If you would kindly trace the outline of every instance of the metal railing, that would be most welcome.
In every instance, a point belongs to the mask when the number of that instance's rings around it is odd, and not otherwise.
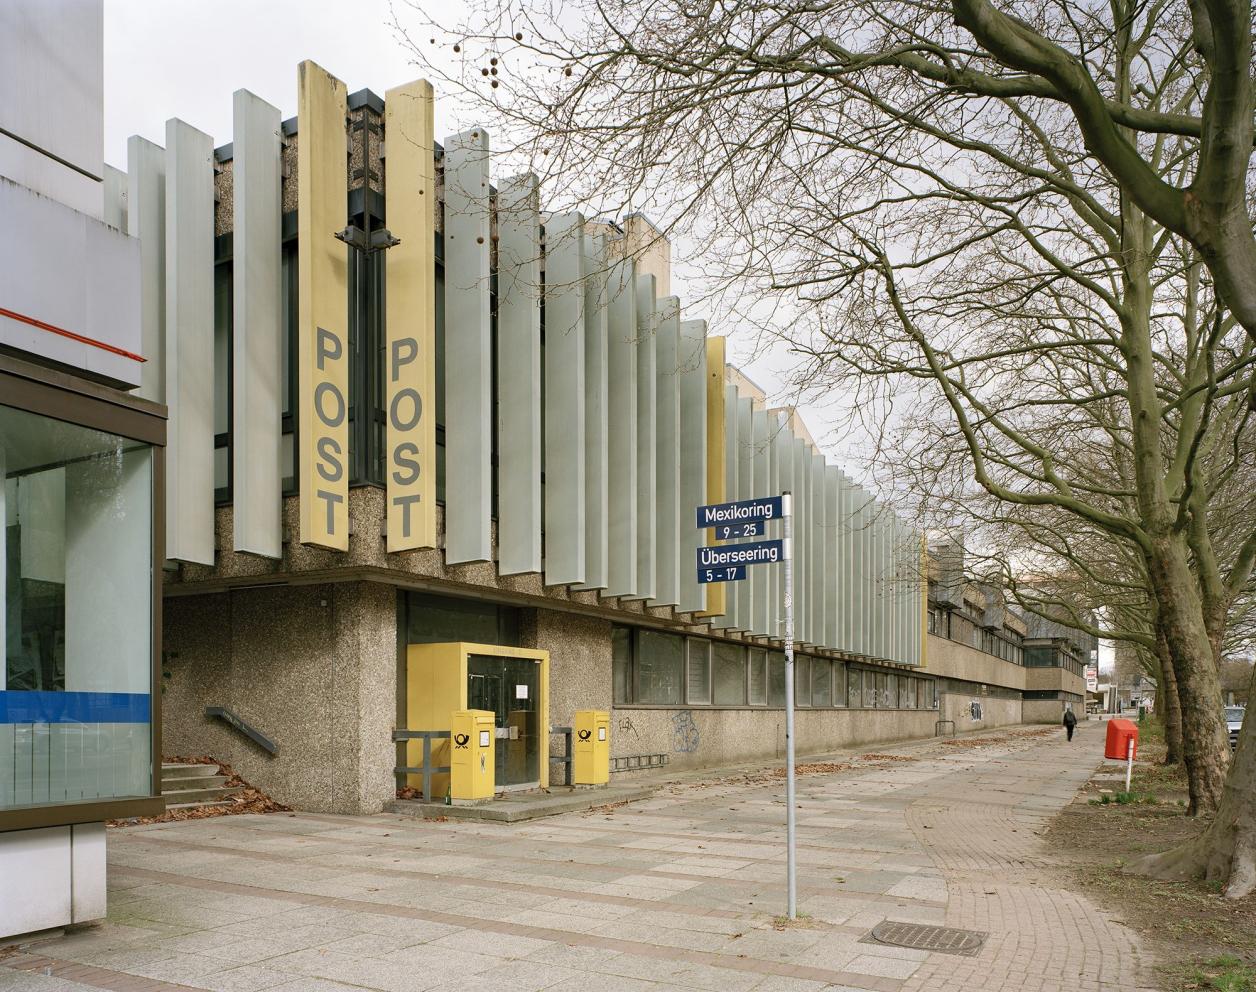
[[[278,745],[268,737],[258,730],[250,725],[229,709],[222,707],[210,706],[205,709],[205,717],[219,719],[255,743],[272,756],[277,755]]]
[[[935,723],[935,736],[942,736],[942,729],[944,725],[950,725],[950,736],[955,736],[956,732],[956,726],[954,721],[950,720],[937,720]]]
[[[641,770],[665,767],[668,763],[669,754],[663,753],[653,754],[630,755],[611,758],[611,772],[620,772]]]
[[[572,726],[550,726],[550,735],[560,735],[564,736],[564,748],[562,756],[552,754],[548,755],[550,764],[558,764],[564,767],[564,784],[568,786],[572,785],[572,764],[573,760],[572,737]]]
[[[422,740],[422,764],[418,766],[395,766],[394,771],[399,789],[405,786],[404,780],[407,775],[421,775],[423,800],[427,802],[432,802],[431,785],[432,775],[449,773],[451,769],[449,765],[433,766],[431,762],[432,754],[432,743],[433,739],[448,741],[451,735],[449,730],[438,731],[401,729],[392,731],[392,738],[395,743],[407,742],[413,740]]]

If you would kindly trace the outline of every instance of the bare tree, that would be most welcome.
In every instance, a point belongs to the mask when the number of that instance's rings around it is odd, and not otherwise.
[[[1256,328],[1256,256],[1247,204],[1252,135],[1250,11],[1213,2],[1087,5],[1068,0],[1016,7],[1017,17],[979,1],[794,3],[589,0],[538,14],[487,0],[455,32],[472,74],[444,81],[477,98],[503,135],[567,196],[594,211],[653,204],[717,260],[709,274],[730,319],[775,330],[810,357],[809,383],[874,404],[912,399],[944,426],[976,488],[1007,506],[1062,513],[1136,549],[1178,684],[1193,812],[1220,812],[1202,842],[1208,870],[1229,873],[1232,894],[1256,886],[1256,744],[1245,749],[1227,784],[1228,749],[1219,707],[1216,651],[1230,605],[1251,574],[1256,538],[1250,526],[1230,560],[1218,559],[1208,518],[1213,474],[1243,430]],[[1116,483],[1087,474],[1087,452],[1122,461]]]

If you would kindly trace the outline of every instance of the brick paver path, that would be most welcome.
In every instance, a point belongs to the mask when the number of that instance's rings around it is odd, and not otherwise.
[[[647,802],[516,825],[418,821],[396,816],[346,817],[306,814],[233,817],[110,831],[110,920],[101,927],[42,942],[0,960],[0,990],[171,989],[422,992],[654,992],[665,989],[752,992],[1011,990],[1136,989],[1144,981],[1135,936],[1067,886],[1065,873],[1037,835],[1096,767],[1101,742],[1098,725],[1089,725],[1071,745],[1059,733],[996,732],[980,747],[930,742],[835,757],[850,768],[799,777],[799,888],[803,925],[776,929],[784,891],[783,781],[768,771],[675,782]],[[872,926],[887,919],[974,929],[990,934],[979,954],[969,957],[884,946],[867,941]]]

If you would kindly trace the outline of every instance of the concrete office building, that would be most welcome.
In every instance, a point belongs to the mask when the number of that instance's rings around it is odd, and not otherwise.
[[[140,242],[125,232],[160,225],[161,202],[127,200],[127,177],[103,165],[101,0],[10,0],[0,6],[0,524],[0,641],[5,653],[0,675],[0,937],[93,920],[105,916],[105,819],[159,813],[164,807],[156,774],[161,739],[151,697],[159,656],[161,528],[166,410],[135,395],[147,375],[150,342],[141,336]]]
[[[755,385],[725,362],[724,342],[671,295],[668,245],[646,219],[546,215],[534,176],[493,176],[483,128],[435,141],[432,88],[421,82],[355,95],[315,64],[302,64],[296,118],[240,90],[228,145],[173,119],[162,144],[131,138],[125,172],[100,167],[99,69],[61,84],[19,61],[55,49],[90,67],[99,64],[100,4],[83,3],[84,19],[31,3],[4,34],[4,229],[39,232],[34,248],[5,239],[4,383],[0,416],[55,418],[42,460],[22,443],[39,436],[29,420],[0,432],[5,448],[7,681],[0,735],[0,807],[0,855],[42,843],[72,886],[69,912],[3,922],[11,933],[103,913],[103,818],[156,810],[156,755],[212,753],[285,802],[316,811],[375,812],[395,797],[396,729],[441,730],[454,703],[492,710],[512,742],[499,750],[498,786],[529,789],[551,781],[551,726],[567,724],[576,708],[611,709],[614,775],[778,757],[784,749],[783,565],[758,566],[740,583],[699,583],[697,505],[789,491],[794,494],[798,742],[800,753],[935,734],[940,718],[961,731],[1058,716],[1071,674],[1057,667],[1035,682],[1023,662],[1024,622],[977,600],[932,598],[923,540],[822,455],[794,411],[770,408]],[[51,124],[33,109],[53,98],[73,110]],[[79,902],[83,879],[100,877],[99,902]],[[1025,701],[1034,692],[1058,693],[1039,713]],[[94,428],[90,441],[72,439],[67,422]],[[158,663],[161,713],[148,705]],[[936,614],[950,616],[945,633],[926,633]],[[68,738],[90,745],[69,762]],[[68,92],[32,92],[30,79]]]
[[[377,811],[393,798],[405,752],[393,730],[439,730],[457,704],[493,710],[515,740],[498,754],[498,787],[531,788],[550,782],[551,729],[583,707],[613,710],[612,764],[617,777],[660,764],[697,767],[783,754],[782,565],[754,567],[745,582],[699,584],[696,549],[715,538],[694,525],[697,505],[791,490],[794,495],[798,738],[800,753],[931,734],[948,713],[962,729],[1020,722],[1025,692],[1064,690],[1031,682],[1016,659],[929,636],[922,538],[824,457],[792,411],[769,408],[755,385],[725,363],[724,341],[671,295],[668,244],[642,215],[613,219],[544,214],[536,177],[492,175],[489,134],[478,127],[436,142],[428,84],[354,93],[315,64],[303,63],[295,119],[240,90],[231,142],[215,148],[210,137],[172,120],[165,150],[134,139],[128,168],[130,188],[151,189],[165,169],[166,225],[141,234],[144,285],[165,285],[166,310],[152,312],[171,417],[163,711],[167,754],[213,753],[282,800],[309,810]]]

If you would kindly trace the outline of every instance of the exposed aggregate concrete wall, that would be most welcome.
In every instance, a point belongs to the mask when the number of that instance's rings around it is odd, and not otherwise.
[[[313,811],[355,813],[379,811],[394,794],[392,730],[396,704],[396,590],[378,583],[352,583],[238,590],[203,596],[166,598],[164,636],[163,751],[166,756],[208,754],[232,765],[244,778],[286,804]],[[279,752],[273,757],[229,726],[204,716],[205,706],[224,706],[277,743]]]

